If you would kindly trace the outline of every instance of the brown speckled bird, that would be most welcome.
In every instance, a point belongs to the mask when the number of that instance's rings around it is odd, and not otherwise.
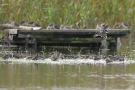
[[[118,29],[121,27],[121,23],[116,23],[113,27],[113,28]]]
[[[88,29],[88,26],[86,25],[82,28],[84,29]]]
[[[129,27],[130,26],[126,23],[124,22],[123,21],[121,25],[125,28],[123,29],[128,29]]]
[[[76,25],[79,30],[81,27],[81,20],[77,22]]]

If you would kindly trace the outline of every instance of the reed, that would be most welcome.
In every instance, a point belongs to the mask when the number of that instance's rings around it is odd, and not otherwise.
[[[89,26],[89,28],[95,28],[96,24],[99,23],[107,23],[111,25],[112,26],[117,22],[122,22],[122,21],[126,22],[130,24],[131,28],[134,28],[135,17],[134,14],[135,10],[134,5],[135,4],[134,0],[110,0],[67,0],[1,0],[0,3],[0,18],[2,21],[7,20],[11,22],[11,21],[15,21],[19,22],[25,19],[29,19],[28,20],[37,22],[43,26],[43,28],[47,28],[46,27],[49,23],[54,22],[59,26],[62,24],[69,25],[73,24],[74,26],[76,22],[80,20],[82,21],[83,25],[85,24]]]

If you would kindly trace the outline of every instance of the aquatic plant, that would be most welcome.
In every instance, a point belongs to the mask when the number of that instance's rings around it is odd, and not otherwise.
[[[0,0],[1,5],[0,6],[0,16],[1,20],[15,21],[19,22],[25,19],[27,19],[31,21],[35,21],[45,28],[49,23],[54,22],[59,26],[63,23],[63,24],[67,25],[71,25],[72,23],[74,26],[77,21],[81,20],[84,26],[86,24],[90,28],[95,28],[96,24],[99,23],[107,23],[111,25],[112,26],[117,22],[121,22],[123,21],[128,23],[129,25],[130,23],[131,28],[133,27],[132,23],[134,23],[135,19],[134,14],[135,10],[134,6],[135,4],[134,0],[121,0],[123,1],[115,0],[103,0],[105,1],[97,0],[67,0],[39,0],[2,0],[1,2]]]
[[[128,23],[131,29],[132,34],[130,38],[133,37],[134,37],[134,29],[135,17],[134,13],[135,11],[135,7],[134,9],[135,4],[134,0],[90,0],[0,0],[0,18],[2,22],[6,21],[13,22],[11,21],[15,21],[18,23],[25,19],[26,19],[30,21],[34,21],[38,23],[44,28],[45,28],[52,22],[59,26],[62,24],[67,25],[75,25],[80,19],[81,21],[83,26],[88,24],[88,28],[95,28],[97,23],[105,23],[110,25],[111,28],[115,23],[119,22],[123,22],[123,21]],[[129,39],[129,44],[131,47],[131,39]],[[2,32],[2,30],[0,30],[1,34]]]

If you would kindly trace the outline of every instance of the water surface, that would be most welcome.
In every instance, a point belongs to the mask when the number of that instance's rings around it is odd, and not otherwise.
[[[135,89],[135,74],[134,67],[135,69],[135,64],[126,64],[128,65],[122,64],[79,64],[69,65],[64,64],[60,65],[56,64],[41,64],[31,63],[23,64],[25,63],[20,64],[6,63],[1,63],[0,66],[0,90],[64,90],[62,89],[69,90],[84,90],[97,89],[95,90],[104,89],[108,90],[115,89],[124,89],[128,90],[128,89],[132,90]]]
[[[22,60],[17,60],[17,62],[13,62],[9,63],[5,62],[0,62],[0,90],[96,90],[113,90],[111,89],[120,90],[134,90],[135,88],[135,69],[134,71],[135,65],[135,61],[132,63],[124,64],[126,63],[105,64],[105,62],[95,63],[89,63],[86,61],[87,63],[77,60],[72,63],[67,60],[58,65],[59,61],[45,62],[47,61],[41,62],[43,61],[37,62],[39,61],[34,62],[28,61],[26,62]],[[57,50],[65,54],[70,54],[70,53],[67,48],[65,49],[46,48],[42,50],[47,52],[47,54],[51,53],[53,51]],[[81,54],[94,53],[94,51],[95,50],[91,50],[91,46],[90,48],[86,48],[82,49]],[[129,52],[131,47],[124,46],[120,48],[121,52],[119,50],[117,53],[122,52],[126,53]],[[72,52],[75,54],[79,53],[81,49],[80,47],[77,52]],[[128,54],[133,56],[134,58],[135,54],[135,53],[131,53],[133,54]],[[113,55],[115,53],[109,50]],[[65,62],[67,63],[69,64],[65,64]],[[98,54],[96,51],[95,53]]]

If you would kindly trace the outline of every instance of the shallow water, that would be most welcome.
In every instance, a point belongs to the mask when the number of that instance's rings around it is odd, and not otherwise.
[[[101,63],[95,64],[86,63],[72,64],[58,64],[59,61],[59,63],[61,62],[60,60],[57,62],[53,61],[54,63],[47,61],[45,61],[50,63],[43,63],[43,61],[39,63],[35,63],[39,61],[37,61],[33,62],[29,60],[27,63],[25,60],[21,62],[17,62],[17,60],[10,60],[13,61],[9,63],[5,62],[5,63],[0,62],[0,90],[64,90],[62,89],[69,90],[84,90],[97,89],[95,90],[104,89],[108,90],[117,89],[115,90],[122,89],[131,90],[135,89],[135,70],[134,72],[135,65],[134,63],[122,64],[124,63],[114,64],[105,64]],[[70,62],[73,60],[69,60]],[[82,60],[77,60],[80,61]]]
[[[135,69],[134,71],[135,65],[135,60],[128,60],[123,62],[116,62],[118,61],[108,64],[106,64],[105,60],[93,61],[95,60],[89,59],[76,59],[78,60],[67,59],[55,61],[52,61],[48,58],[44,60],[38,61],[29,60],[23,59],[10,59],[5,61],[0,58],[0,90],[96,90],[113,90],[134,90],[135,88]],[[51,53],[53,51],[57,50],[65,54],[70,54],[70,53],[67,48],[63,49],[47,48],[42,50],[47,52],[47,54]],[[129,52],[130,49],[124,46],[119,50],[122,50],[121,52],[119,51],[118,52],[109,50],[112,54],[122,52]],[[97,54],[97,52],[93,52],[95,51],[90,49],[92,48],[85,48],[80,52],[83,54],[87,54],[88,52]],[[78,51],[75,51],[74,54],[76,54],[81,51],[79,47]],[[128,54],[133,57],[135,56],[135,52],[131,53],[133,54]],[[29,51],[28,54],[30,54]]]

